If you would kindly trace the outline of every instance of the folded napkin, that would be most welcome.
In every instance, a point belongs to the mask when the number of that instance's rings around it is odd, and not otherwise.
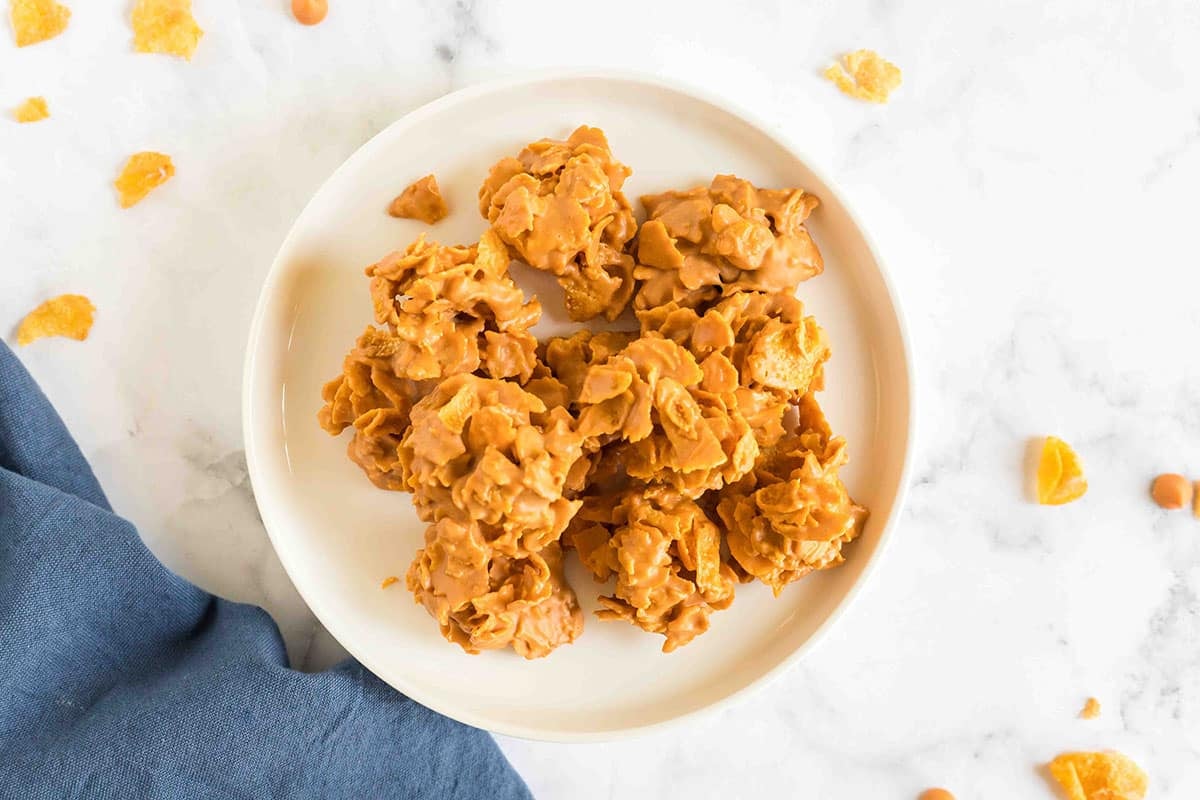
[[[263,609],[215,598],[166,570],[149,552],[130,523],[113,514],[93,474],[59,417],[11,351],[0,341],[0,797],[41,798],[356,798],[529,798],[529,792],[487,734],[445,719],[399,694],[351,660],[323,673],[307,674],[290,669],[279,632]]]

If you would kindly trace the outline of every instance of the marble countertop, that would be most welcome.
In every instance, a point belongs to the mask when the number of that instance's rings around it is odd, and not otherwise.
[[[192,63],[130,53],[125,1],[74,2],[71,28],[56,41],[17,51],[6,29],[0,44],[0,107],[45,94],[54,117],[35,125],[0,124],[0,335],[11,343],[21,315],[48,296],[70,291],[92,296],[100,312],[89,342],[45,341],[19,352],[82,443],[115,507],[137,523],[150,547],[172,568],[219,594],[264,605],[281,625],[294,663],[315,670],[341,657],[340,648],[315,622],[277,562],[257,515],[243,457],[239,400],[243,345],[260,282],[291,221],[323,179],[367,138],[415,106],[464,84],[534,68],[607,66],[687,79],[733,98],[789,132],[858,207],[893,272],[908,310],[918,362],[920,449],[908,506],[888,556],[862,597],[814,654],[767,689],[732,708],[645,739],[601,745],[552,745],[505,739],[500,742],[539,798],[712,797],[910,798],[927,785],[946,785],[964,798],[1052,798],[1039,766],[1064,749],[1120,748],[1148,769],[1155,798],[1200,797],[1200,520],[1157,510],[1146,497],[1149,478],[1163,470],[1200,477],[1200,372],[1190,359],[1200,338],[1200,47],[1200,5],[1192,0],[1101,4],[1075,0],[978,4],[860,0],[761,3],[745,9],[708,1],[603,3],[335,0],[327,22],[309,30],[290,21],[284,1],[195,0],[197,18],[207,32]],[[1031,436],[1060,434],[1080,449],[1092,487],[1084,503],[1049,510],[1025,502],[1023,464]],[[872,46],[904,68],[904,86],[883,108],[844,99],[818,73],[835,52]],[[133,211],[118,210],[110,183],[127,154],[146,148],[171,153],[179,174]],[[1075,717],[1089,694],[1104,704],[1098,721]]]

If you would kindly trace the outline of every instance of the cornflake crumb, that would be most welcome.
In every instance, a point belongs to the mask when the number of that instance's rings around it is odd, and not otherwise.
[[[1095,719],[1101,714],[1101,703],[1094,697],[1089,697],[1086,701],[1084,706],[1081,711],[1079,716],[1084,719]]]
[[[65,294],[46,301],[29,313],[22,321],[17,332],[18,345],[25,346],[41,338],[57,336],[83,341],[87,339],[94,320],[95,307],[89,298],[81,295]]]
[[[825,70],[824,76],[831,81],[846,95],[869,102],[884,103],[888,101],[890,93],[900,86],[902,78],[901,70],[871,50],[861,49],[844,56],[841,63],[836,62]]]
[[[448,206],[441,194],[436,178],[433,174],[429,174],[412,183],[398,196],[391,203],[388,212],[392,217],[415,219],[428,224],[434,224],[447,216],[449,212]]]
[[[191,12],[191,0],[138,0],[132,12],[132,25],[134,32],[134,48],[136,52],[168,54],[190,60],[204,32],[197,24]]]
[[[50,116],[47,102],[44,97],[31,97],[26,100],[14,110],[14,116],[18,123],[31,123],[46,119]]]
[[[17,46],[23,47],[56,37],[66,29],[71,13],[68,8],[52,0],[10,0],[10,17]]]
[[[381,584],[381,589],[386,589],[400,581],[399,580],[398,576],[392,575],[384,579]]]
[[[1049,771],[1062,788],[1067,800],[1143,800],[1148,787],[1148,778],[1143,770],[1127,756],[1113,751],[1099,752],[1076,752],[1060,754],[1049,765]]]
[[[114,182],[119,194],[119,201],[122,208],[129,208],[138,203],[152,190],[169,180],[176,172],[170,157],[164,154],[145,150],[131,156],[119,176]]]
[[[1048,436],[1044,442],[1036,476],[1038,503],[1045,505],[1062,505],[1078,499],[1086,493],[1088,487],[1078,455],[1066,442],[1056,437]]]

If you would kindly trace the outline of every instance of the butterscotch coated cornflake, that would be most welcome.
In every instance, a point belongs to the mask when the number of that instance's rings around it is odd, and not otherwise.
[[[803,306],[793,295],[783,293],[737,292],[711,305],[703,312],[672,302],[636,313],[644,336],[653,333],[671,339],[686,348],[704,369],[710,386],[716,385],[733,394],[733,404],[751,426],[760,446],[767,447],[784,435],[783,420],[786,411],[811,392],[824,388],[823,370],[831,352],[824,332],[812,317],[803,315]]]
[[[638,233],[636,278],[640,281],[634,307],[642,311],[673,303],[693,308],[737,291],[794,292],[798,284],[822,272],[823,260],[804,223],[818,204],[817,198],[799,189],[758,189],[751,183],[731,175],[717,175],[707,187],[642,196],[641,200],[648,217]]]
[[[479,193],[481,213],[512,251],[512,255],[532,267],[554,274],[565,292],[565,307],[571,319],[581,321],[600,316],[614,320],[626,306],[634,288],[634,259],[625,250],[637,231],[632,209],[620,189],[631,171],[614,158],[606,138],[601,130],[584,126],[575,130],[566,141],[543,139],[526,146],[515,158],[505,158],[492,167]]]
[[[460,374],[443,381],[411,410],[412,424],[401,443],[399,451],[407,487],[412,493],[420,517],[431,522],[450,515],[481,525],[489,545],[509,555],[518,556],[539,551],[559,538],[580,504],[563,497],[563,487],[574,463],[582,454],[582,438],[574,429],[574,421],[564,408],[547,409],[540,399],[515,383]]]
[[[375,484],[385,489],[406,490],[399,465],[399,443],[407,430],[411,408],[444,377],[477,372],[492,378],[530,379],[537,364],[537,340],[527,331],[539,318],[542,310],[536,300],[527,300],[508,274],[508,258],[503,243],[487,232],[478,244],[468,247],[446,246],[420,238],[405,250],[395,252],[367,268],[376,321],[382,328],[368,327],[344,359],[342,373],[325,385],[319,420],[322,427],[335,436],[351,425],[356,430],[347,452]]]
[[[137,52],[173,55],[190,60],[204,32],[196,22],[191,12],[191,0],[138,0],[134,6],[131,20],[134,33],[134,48]]]
[[[135,205],[145,198],[150,192],[174,176],[175,169],[170,157],[161,153],[147,151],[133,154],[128,160],[114,184],[118,192],[120,206],[127,209]]]
[[[721,559],[719,530],[695,502],[666,487],[627,490],[614,505],[610,498],[601,498],[579,514],[571,532],[571,540],[583,562],[600,582],[616,576],[615,593],[599,598],[603,609],[597,612],[600,619],[628,621],[649,632],[664,635],[663,652],[670,652],[708,630],[711,612],[727,608],[733,602],[737,576]]]
[[[867,515],[866,509],[853,502],[837,472],[847,461],[845,441],[839,437],[830,437],[828,427],[814,399],[808,398],[801,408],[798,431],[779,441],[760,461],[750,475],[721,494],[716,510],[726,527],[726,540],[731,556],[745,573],[762,581],[778,594],[785,585],[815,571],[842,563],[841,546],[859,536]]]
[[[14,110],[14,117],[18,123],[30,123],[44,120],[50,116],[47,102],[44,97],[30,97]]]
[[[470,653],[508,647],[527,659],[544,657],[559,646],[572,642],[583,630],[583,617],[575,595],[563,576],[563,552],[556,541],[538,552],[516,557],[500,554],[489,546],[476,524],[445,518],[430,526],[425,537],[425,547],[419,550],[407,573],[406,584],[416,599],[438,623],[444,637]]]
[[[23,47],[56,37],[66,29],[71,15],[69,8],[52,0],[10,0],[10,18],[17,46]]]
[[[585,375],[579,399],[578,429],[589,448],[606,447],[604,458],[618,459],[627,475],[643,481],[667,484],[691,498],[735,481],[752,469],[759,451],[753,430],[740,412],[734,393],[736,384],[719,370],[706,371],[689,351],[670,339],[647,335],[635,340],[604,363],[590,367]]]
[[[25,346],[41,338],[58,336],[82,341],[87,339],[94,320],[95,306],[86,296],[71,294],[64,294],[44,302],[26,316],[19,326],[17,333],[17,341],[20,346]]]
[[[436,178],[432,173],[416,181],[404,189],[402,193],[393,200],[387,211],[392,217],[414,219],[433,225],[448,215],[449,209],[440,192]]]
[[[1051,774],[1061,787],[1067,800],[1144,800],[1148,787],[1148,776],[1130,757],[1111,751],[1101,752],[1074,752],[1061,754],[1048,765]]]
[[[731,605],[737,582],[761,581],[776,592],[809,573],[842,563],[844,545],[859,536],[868,512],[851,498],[839,475],[847,460],[846,442],[833,434],[816,400],[831,352],[827,336],[795,296],[798,284],[822,272],[823,261],[805,226],[819,201],[800,188],[762,189],[731,175],[718,175],[705,187],[645,196],[648,219],[639,232],[622,187],[631,170],[614,158],[603,132],[584,126],[565,140],[541,139],[493,166],[480,191],[480,209],[490,225],[475,245],[447,246],[421,238],[367,268],[374,317],[323,391],[319,422],[331,435],[353,428],[347,454],[379,488],[411,492],[418,515],[429,527],[406,575],[406,585],[447,639],[470,653],[507,648],[526,658],[540,658],[581,635],[584,618],[562,564],[572,551],[597,581],[610,583],[597,599],[602,620],[621,620],[662,637],[665,653],[684,646],[709,629],[711,615]],[[543,311],[536,298],[528,299],[509,273],[510,260],[556,275],[571,319],[615,318],[634,300],[636,329],[576,332],[538,342],[531,331]],[[432,174],[404,190],[391,211],[433,224],[444,212]]]
[[[902,78],[900,69],[873,51],[864,49],[852,52],[844,56],[841,63],[835,63],[825,70],[824,76],[831,81],[845,94],[858,99],[881,104],[888,101],[890,93],[900,86]]]

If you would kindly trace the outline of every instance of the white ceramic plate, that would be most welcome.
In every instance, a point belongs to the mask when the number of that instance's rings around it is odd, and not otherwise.
[[[575,75],[484,84],[443,97],[396,122],[359,149],[320,189],[292,228],[264,284],[251,331],[244,378],[244,425],[249,468],[262,517],[283,565],[315,614],[345,648],[382,679],[427,706],[470,725],[521,737],[566,741],[609,739],[658,726],[731,699],[798,660],[842,612],[875,561],[900,511],[911,445],[912,405],[908,350],[895,296],[863,231],[832,189],[789,146],[727,105],[650,79],[606,74]],[[320,385],[339,371],[344,353],[372,317],[364,266],[412,240],[424,226],[387,217],[384,210],[397,191],[424,174],[435,172],[454,213],[432,230],[433,237],[448,242],[474,242],[485,228],[475,206],[478,188],[492,162],[543,136],[563,137],[583,122],[605,129],[616,156],[634,169],[625,191],[631,196],[706,183],[716,173],[731,172],[764,186],[803,186],[823,199],[809,226],[825,257],[826,273],[800,287],[801,299],[828,331],[834,352],[822,401],[833,427],[849,439],[852,463],[843,474],[854,496],[873,511],[863,536],[847,549],[847,564],[789,586],[777,600],[763,584],[740,585],[732,608],[712,615],[711,631],[671,655],[660,653],[662,639],[623,623],[597,621],[591,614],[599,589],[572,557],[567,571],[588,616],[582,638],[539,661],[526,661],[507,651],[470,656],[442,639],[434,622],[401,585],[381,591],[382,578],[403,575],[423,535],[408,495],[375,489],[345,455],[346,439],[327,436],[316,424]],[[538,335],[569,329],[556,285],[527,268],[517,274],[525,290],[538,292],[547,311]]]

